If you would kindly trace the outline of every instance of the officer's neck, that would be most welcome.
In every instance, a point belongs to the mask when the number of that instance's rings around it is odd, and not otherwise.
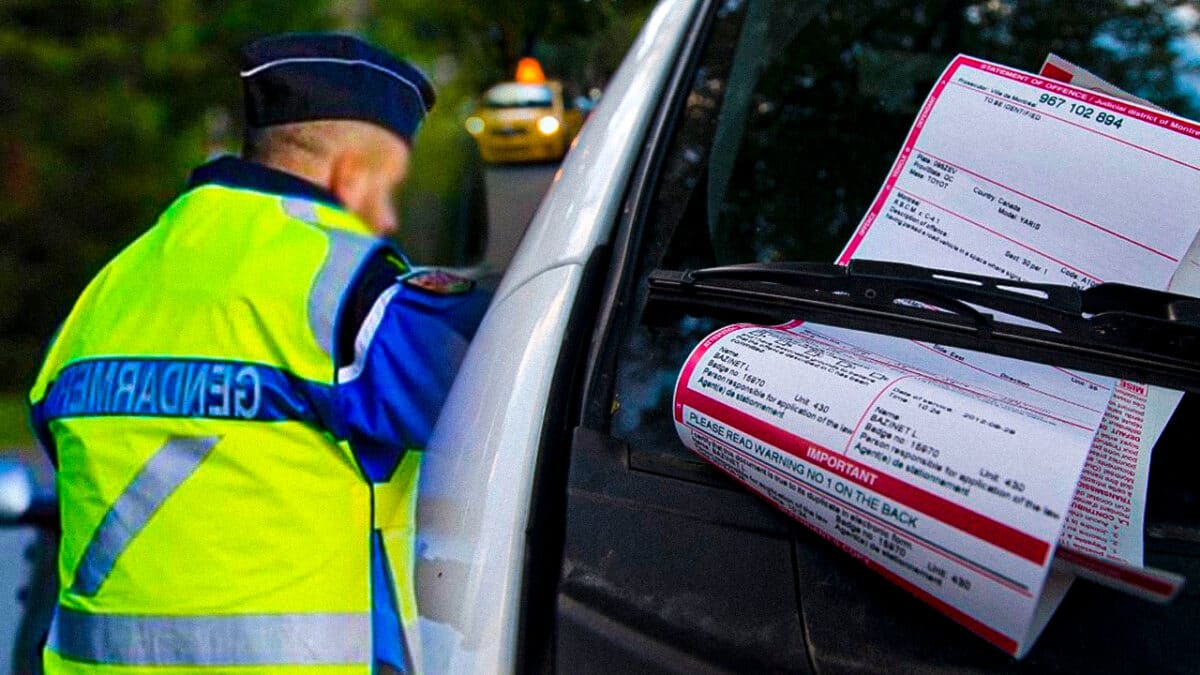
[[[290,155],[279,157],[272,157],[255,161],[268,168],[295,176],[336,195],[332,185],[332,174],[331,163],[326,159],[311,159]]]

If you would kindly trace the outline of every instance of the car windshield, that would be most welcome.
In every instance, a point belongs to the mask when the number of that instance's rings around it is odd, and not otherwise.
[[[1187,118],[1200,118],[1200,52],[1196,9],[1183,3],[1124,2],[1098,3],[940,2],[733,0],[719,4],[677,107],[661,165],[647,187],[630,307],[645,307],[646,278],[654,268],[694,269],[718,265],[788,260],[832,262],[847,242],[879,190],[927,94],[955,55],[962,53],[1035,73],[1052,52],[1133,93]],[[673,388],[685,358],[705,335],[726,323],[696,313],[669,317],[633,315],[617,349],[612,405],[601,406],[611,435],[629,445],[629,467],[673,478],[719,484],[722,478],[679,442],[671,412]],[[1195,397],[1189,393],[1154,451],[1146,530],[1146,563],[1179,570],[1181,541],[1200,541],[1199,497],[1188,478],[1199,468],[1187,428],[1178,422],[1197,412]],[[1071,654],[1076,647],[1052,636],[1043,640],[1045,654]],[[920,668],[919,652],[934,643],[914,636],[913,662],[897,661],[897,669]],[[777,661],[761,656],[763,670],[784,667],[782,650]],[[879,612],[894,610],[881,599]],[[871,602],[856,594],[847,601]],[[833,649],[855,644],[855,636]]]
[[[1104,11],[1060,11],[1051,6],[998,2],[974,4],[861,1],[830,3],[759,0],[726,3],[719,9],[673,133],[649,208],[639,287],[653,268],[694,269],[712,265],[787,260],[831,262],[844,246],[876,194],[925,97],[949,61],[959,52],[1034,72],[1051,51],[1085,67],[1118,86],[1193,119],[1200,116],[1200,79],[1193,64],[1200,58],[1195,9],[1150,3],[1113,3]],[[687,318],[669,331],[635,328],[621,372],[614,428],[630,435],[653,434],[644,447],[678,446],[668,413],[671,389],[685,354],[714,326],[705,318]]]
[[[545,85],[514,83],[502,83],[491,88],[484,94],[483,105],[488,108],[539,107],[550,107],[554,98],[549,87]]]
[[[698,152],[708,161],[691,162],[697,183],[689,192],[698,210],[679,227],[706,229],[715,263],[781,260],[831,261],[865,213],[929,90],[957,52],[1037,73],[1048,52],[1058,54],[1126,90],[1190,119],[1200,119],[1200,38],[1195,7],[1156,3],[1103,3],[1083,9],[1013,2],[963,3],[924,2],[915,4],[888,2],[811,3],[766,1],[746,3],[744,23],[698,82],[690,108],[708,112],[684,134],[709,126],[685,153]]]

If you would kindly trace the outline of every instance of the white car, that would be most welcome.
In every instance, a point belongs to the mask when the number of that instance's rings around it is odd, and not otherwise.
[[[656,267],[686,268],[772,260],[832,261],[872,198],[925,94],[960,44],[970,41],[977,56],[1011,62],[1002,30],[1049,19],[1032,9],[1001,16],[981,4],[949,17],[956,5],[911,7],[870,4],[665,0],[655,10],[569,155],[508,269],[436,427],[421,481],[417,577],[425,666],[432,672],[788,672],[1195,671],[1200,668],[1200,600],[1193,589],[1169,606],[1150,605],[1086,583],[1077,584],[1030,655],[1019,664],[881,578],[706,465],[681,445],[670,418],[670,391],[685,356],[716,323],[708,317],[646,315],[646,275]],[[1172,424],[1156,452],[1146,537],[1147,562],[1186,573],[1200,571],[1200,516],[1193,475],[1200,462],[1187,429]],[[1118,8],[1113,15],[1080,17],[1099,34],[1135,14]],[[1176,419],[1195,410],[1189,394]]]
[[[647,312],[647,276],[656,268],[684,269],[773,260],[831,261],[867,207],[933,80],[958,49],[1016,65],[1034,25],[1061,28],[1063,45],[1104,58],[1115,36],[1134,41],[1155,15],[1140,3],[1120,3],[1106,15],[1008,3],[820,3],[791,0],[664,0],[657,6],[571,150],[497,290],[426,451],[420,490],[416,578],[424,671],[434,673],[997,672],[1200,672],[1200,597],[1193,588],[1168,606],[1151,605],[1087,583],[1077,584],[1030,654],[1018,663],[890,583],[689,453],[677,438],[669,410],[672,385],[686,355],[719,321],[701,312]],[[1197,577],[1200,570],[1200,455],[1185,421],[1198,412],[1190,393],[1155,451],[1146,536],[1147,563]],[[1133,82],[1163,64],[1148,57]]]

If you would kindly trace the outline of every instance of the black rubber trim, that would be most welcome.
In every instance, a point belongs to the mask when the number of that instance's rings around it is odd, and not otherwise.
[[[640,258],[630,253],[640,249],[648,212],[668,146],[675,130],[680,111],[686,103],[697,65],[715,18],[716,0],[707,0],[700,4],[666,89],[667,93],[645,138],[643,153],[632,175],[612,246],[612,264],[608,272],[609,286],[603,298],[585,374],[583,413],[581,423],[591,429],[608,429],[614,385],[616,355],[631,317],[629,307],[636,289],[635,278]]]
[[[570,460],[570,438],[579,416],[584,358],[602,291],[606,285],[604,273],[608,267],[610,248],[604,244],[593,251],[584,267],[579,289],[572,309],[554,370],[542,429],[531,491],[530,516],[526,531],[524,567],[522,574],[522,600],[519,617],[517,647],[517,673],[552,673],[555,604],[562,554],[566,512],[566,486]]]

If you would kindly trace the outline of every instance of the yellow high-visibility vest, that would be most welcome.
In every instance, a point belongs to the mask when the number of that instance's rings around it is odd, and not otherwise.
[[[419,453],[409,453],[388,485],[371,486],[323,408],[336,378],[336,320],[343,295],[363,263],[383,245],[354,215],[320,202],[210,184],[191,190],[172,203],[156,225],[108,264],[83,292],[52,345],[29,399],[49,431],[57,456],[63,532],[59,566],[61,593],[44,660],[50,673],[193,673],[206,669],[250,674],[287,672],[370,673],[372,664],[371,538],[378,515],[411,645],[416,612],[411,583],[412,521]]]

